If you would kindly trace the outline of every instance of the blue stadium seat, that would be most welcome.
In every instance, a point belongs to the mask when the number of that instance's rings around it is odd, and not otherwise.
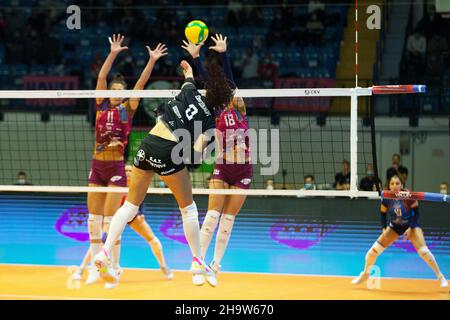
[[[6,63],[5,62],[5,48],[3,44],[4,43],[0,43],[0,64]]]
[[[308,8],[305,4],[305,6],[298,6],[294,8],[293,12],[294,16],[303,15],[308,14]]]
[[[312,78],[313,76],[312,70],[308,68],[299,68],[298,73],[297,73],[299,77],[304,78]]]
[[[276,17],[275,18],[276,12],[277,11],[273,8],[269,8],[265,7],[267,8],[262,8],[261,12],[262,14],[263,21],[273,21]]]
[[[210,16],[210,10],[207,8],[194,8],[190,10],[191,13],[195,20],[200,20],[204,21],[205,18]]]
[[[10,66],[8,65],[0,65],[0,76],[9,76],[11,71],[10,70]]]
[[[46,75],[47,73],[47,65],[35,65],[31,67],[30,68],[30,74],[33,75]]]
[[[11,65],[11,73],[17,76],[23,76],[28,74],[29,73],[29,69],[27,65],[21,64],[15,64]]]

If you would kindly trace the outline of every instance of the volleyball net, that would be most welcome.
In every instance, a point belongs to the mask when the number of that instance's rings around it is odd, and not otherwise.
[[[427,91],[424,85],[398,85],[363,88],[239,89],[235,95],[243,98],[246,105],[250,131],[250,147],[252,151],[253,178],[250,190],[208,190],[208,182],[212,175],[216,159],[214,153],[197,168],[190,171],[195,194],[245,194],[250,195],[378,197],[379,190],[360,190],[359,183],[371,166],[374,178],[378,179],[377,168],[375,130],[372,109],[366,100],[377,94],[421,93]],[[95,143],[95,110],[93,102],[95,98],[128,97],[142,97],[138,111],[134,117],[128,145],[125,151],[125,162],[131,163],[141,142],[155,123],[155,109],[162,102],[174,97],[179,90],[123,90],[117,91],[85,90],[47,91],[31,90],[2,90],[0,94],[0,164],[0,191],[25,192],[126,192],[125,188],[87,188],[89,171]],[[350,178],[343,190],[336,190],[336,175],[342,172],[344,164],[348,162]],[[156,175],[148,192],[162,194],[170,192]],[[31,185],[15,185],[18,172],[25,172]],[[337,104],[344,105],[340,112],[332,112]],[[88,108],[78,108],[88,102]],[[366,99],[363,108],[360,103],[362,99]],[[273,189],[266,188],[273,183]]]

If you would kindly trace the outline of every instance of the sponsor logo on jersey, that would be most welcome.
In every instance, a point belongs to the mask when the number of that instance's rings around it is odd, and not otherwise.
[[[154,158],[150,156],[149,159],[149,161],[154,163],[157,164],[161,164],[162,162],[162,160]]]
[[[247,185],[251,183],[251,179],[247,178],[243,179],[241,181],[242,184]]]
[[[122,176],[115,176],[111,177],[110,181],[113,182],[114,182],[118,181],[122,179]]]
[[[156,168],[165,168],[166,166],[166,164],[163,164],[161,159],[157,159],[152,157],[149,157],[149,159],[144,160],[149,163],[152,166]]]
[[[394,206],[394,213],[399,217],[403,216],[402,215],[402,209],[400,204],[399,203],[395,203]]]
[[[176,168],[173,168],[167,171],[161,172],[162,175],[165,175],[170,173],[176,170],[174,169]]]
[[[145,151],[141,149],[137,152],[136,159],[139,161],[143,161],[145,158]]]
[[[182,117],[177,106],[173,106],[172,109],[176,116],[180,119],[182,118]]]
[[[219,175],[220,174],[220,170],[218,169],[214,169],[213,174],[214,175]]]
[[[206,106],[204,102],[202,101],[201,96],[202,95],[196,95],[195,98],[197,101],[199,105],[202,109],[206,115],[206,116],[210,116],[211,114],[209,110]]]

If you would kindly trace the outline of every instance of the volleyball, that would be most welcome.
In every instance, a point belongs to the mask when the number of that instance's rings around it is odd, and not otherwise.
[[[194,20],[190,22],[186,25],[185,31],[185,35],[187,39],[191,42],[195,44],[198,44],[203,42],[207,39],[209,32],[207,25],[203,22],[199,20]]]

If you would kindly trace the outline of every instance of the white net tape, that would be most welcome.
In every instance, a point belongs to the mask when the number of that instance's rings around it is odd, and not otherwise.
[[[46,90],[42,91],[38,90],[4,90],[0,92],[0,99],[57,99],[80,98],[122,98],[126,97],[133,98],[170,98],[175,96],[181,91],[177,90],[59,90]],[[372,88],[318,88],[298,89],[237,89],[235,95],[237,97],[253,98],[272,97],[342,97],[355,95],[358,96],[368,96],[372,95]],[[199,90],[203,95],[205,90]]]

